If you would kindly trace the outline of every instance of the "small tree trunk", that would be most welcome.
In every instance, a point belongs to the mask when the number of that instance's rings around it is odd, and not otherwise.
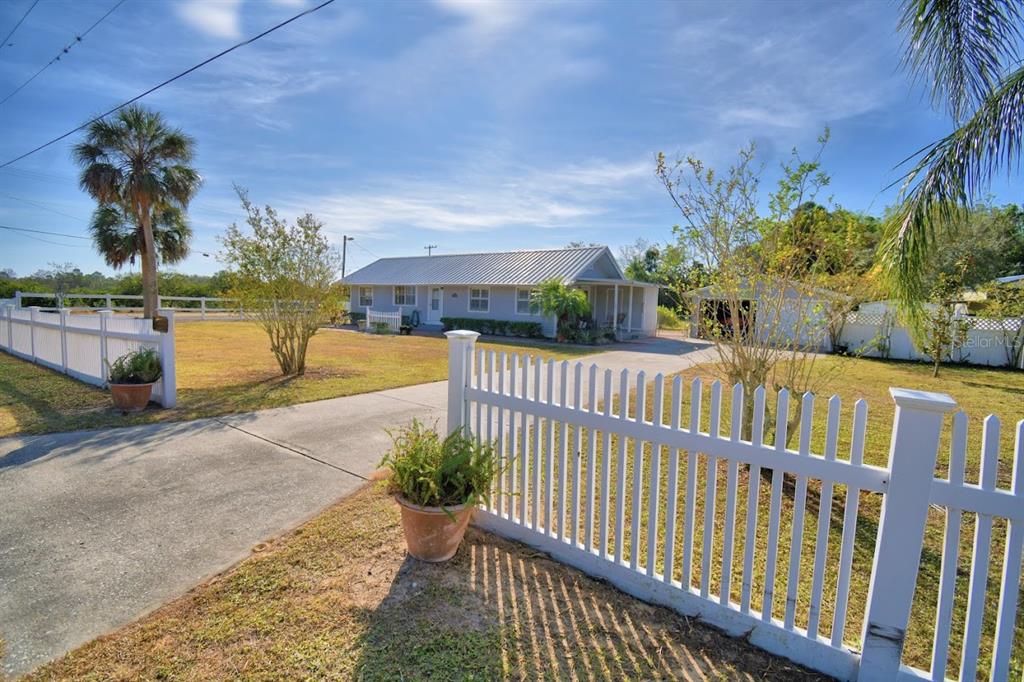
[[[158,287],[156,257],[150,207],[146,202],[140,202],[142,231],[143,231],[143,247],[141,260],[144,318],[151,319],[156,316],[158,307]]]
[[[934,362],[932,377],[935,378],[939,376],[940,365],[941,363],[940,359],[936,359]]]

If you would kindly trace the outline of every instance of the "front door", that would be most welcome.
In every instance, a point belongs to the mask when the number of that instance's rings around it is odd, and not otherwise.
[[[442,315],[443,299],[443,288],[439,287],[432,287],[430,291],[429,303],[427,311],[427,323],[440,324]]]

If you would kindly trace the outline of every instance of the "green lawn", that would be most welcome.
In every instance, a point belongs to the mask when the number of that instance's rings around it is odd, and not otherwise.
[[[123,415],[111,408],[109,393],[0,352],[0,436],[116,426],[214,416],[294,404],[447,379],[447,341],[443,338],[416,336],[378,336],[323,329],[310,343],[305,376],[293,378],[281,377],[264,333],[253,324],[233,321],[196,321],[177,324],[178,405],[173,409],[150,409],[138,415]],[[558,346],[547,342],[495,343],[488,340],[481,345],[498,350],[526,350],[558,359],[600,351],[592,348]]]
[[[823,452],[828,394],[837,393],[842,399],[839,457],[848,457],[854,402],[863,397],[869,404],[865,462],[883,466],[887,463],[894,407],[888,392],[890,386],[945,392],[953,396],[970,419],[967,482],[977,482],[982,418],[993,412],[1003,423],[999,485],[1007,488],[1011,477],[1013,438],[1016,422],[1024,417],[1024,372],[964,367],[944,367],[938,380],[931,377],[929,366],[911,363],[828,358],[815,370],[835,375],[833,381],[815,403],[813,451]],[[933,509],[929,518],[912,620],[908,629],[904,660],[918,668],[929,669],[945,515]],[[861,624],[873,557],[881,495],[861,493],[850,597],[844,640],[859,649]],[[821,484],[810,480],[805,511],[795,625],[805,627],[807,623]],[[834,487],[820,633],[830,637],[846,491],[843,486]],[[973,517],[964,516],[952,638],[952,654],[947,674],[953,677],[958,669],[973,535]],[[978,664],[983,675],[990,664],[1006,523],[998,520],[994,528],[984,635]],[[784,488],[773,615],[781,620],[784,616],[790,553],[788,548],[793,520],[794,479],[787,477]],[[726,502],[726,463],[718,460],[710,591],[717,595],[722,561]],[[761,477],[752,608],[760,610],[764,585],[770,478]],[[749,479],[744,467],[739,470],[731,599],[739,603]],[[693,575],[693,585],[700,586],[707,458],[702,452],[698,456]],[[643,445],[643,493],[639,563],[644,564],[647,550],[646,527],[650,503],[646,492],[652,451],[649,443]],[[662,447],[658,543],[663,548],[669,451]],[[689,380],[700,375],[708,383],[716,377],[713,365],[685,370],[682,409],[684,425],[689,416]],[[678,508],[674,578],[681,579],[684,524],[682,498]],[[1019,679],[1024,668],[1024,627],[1019,626],[1010,679]],[[618,439],[612,436],[610,519],[615,519]],[[630,557],[631,494],[627,491],[623,556]],[[939,472],[944,474],[948,461],[950,416],[947,420],[939,456]],[[730,390],[722,390],[722,433],[729,434]],[[627,441],[626,491],[630,490],[634,466],[635,443]],[[687,452],[680,453],[678,488],[681,499],[686,491]],[[709,389],[704,388],[702,430],[708,430]],[[602,463],[599,444],[595,467],[599,482]],[[610,521],[610,549],[615,548],[614,521]],[[588,434],[584,434],[582,453],[589,452]],[[648,418],[652,418],[652,397],[647,395]],[[666,396],[665,423],[669,423],[669,401]],[[542,438],[547,438],[547,427],[542,425]],[[768,405],[774,415],[773,398]]]

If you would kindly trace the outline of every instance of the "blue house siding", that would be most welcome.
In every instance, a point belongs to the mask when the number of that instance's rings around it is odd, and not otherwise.
[[[488,312],[469,310],[469,286],[458,285],[443,287],[441,316],[539,322],[542,326],[542,330],[545,336],[555,336],[555,322],[553,318],[540,315],[524,315],[516,312],[516,287],[503,286],[481,287],[490,290]],[[373,291],[372,309],[381,312],[394,312],[400,309],[394,303],[394,287],[376,285],[371,287]],[[401,310],[404,315],[411,315],[412,310],[418,310],[422,324],[427,326],[430,286],[416,286],[416,305],[401,306]],[[352,295],[352,311],[365,313],[368,306],[360,305],[359,287],[355,286]]]

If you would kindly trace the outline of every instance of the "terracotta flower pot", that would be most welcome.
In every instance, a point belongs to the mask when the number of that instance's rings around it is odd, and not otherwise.
[[[438,507],[425,507],[412,504],[397,495],[396,500],[400,505],[402,523],[409,553],[415,558],[430,562],[443,562],[454,556],[462,540],[475,508],[469,505],[447,507],[447,512]]]
[[[144,384],[110,384],[110,389],[115,407],[125,412],[135,412],[142,411],[147,405],[150,399],[154,383],[146,383]]]

